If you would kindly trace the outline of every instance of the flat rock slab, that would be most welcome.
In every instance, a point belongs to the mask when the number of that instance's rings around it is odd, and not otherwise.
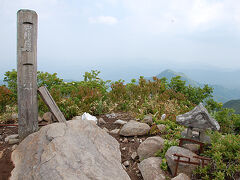
[[[123,125],[123,126],[120,130],[120,135],[125,136],[132,136],[145,135],[149,132],[150,128],[150,126],[149,125],[145,123],[142,123],[132,120],[127,123]]]
[[[177,154],[185,156],[190,157],[191,162],[195,162],[199,163],[199,160],[195,158],[193,158],[193,156],[197,156],[196,154],[187,149],[181,147],[175,146],[171,146],[167,151],[165,155],[167,162],[168,165],[171,171],[172,175],[176,174],[175,173],[176,163],[175,159],[177,159],[177,157],[172,154]],[[197,167],[197,165],[190,164],[179,162],[177,174],[183,173],[191,177],[191,176],[193,172]],[[181,158],[181,160],[183,160],[187,161],[189,159],[185,158]]]
[[[162,150],[164,146],[164,139],[159,136],[153,136],[155,137],[150,137],[146,139],[143,143],[140,144],[137,150],[137,152],[139,156],[140,161],[149,157],[151,157],[155,156],[155,154],[158,150]]]
[[[12,172],[11,180],[57,180],[61,179],[68,180],[114,180],[112,179],[121,180],[131,180],[121,164],[121,153],[119,149],[119,143],[107,133],[95,124],[89,121],[79,120],[72,120],[67,122],[67,126],[63,123],[54,123],[41,128],[38,132],[31,134],[22,141],[13,152],[11,157],[15,167]]]
[[[161,163],[162,163],[162,159],[159,157],[151,157],[142,161],[138,166],[140,171],[142,175],[144,180],[165,180],[165,176],[163,171],[160,167]]]

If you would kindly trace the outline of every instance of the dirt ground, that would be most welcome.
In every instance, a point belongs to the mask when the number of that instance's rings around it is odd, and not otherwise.
[[[132,180],[143,180],[143,179],[140,172],[139,171],[137,164],[139,161],[138,159],[134,160],[131,157],[131,156],[133,152],[137,152],[137,149],[140,144],[139,140],[137,139],[142,139],[142,141],[144,141],[146,137],[140,137],[136,138],[132,137],[126,137],[128,141],[126,142],[122,142],[124,139],[125,138],[117,134],[109,134],[111,135],[119,142],[120,146],[122,162],[122,163],[129,160],[130,164],[127,168],[126,166],[126,170],[131,179]],[[135,119],[129,114],[125,113],[114,113],[115,115],[115,117],[108,117],[105,115],[99,117],[103,118],[106,123],[107,124],[98,125],[102,128],[104,128],[104,127],[111,131],[111,130],[116,129],[120,129],[122,125],[118,125],[114,124],[115,121],[119,119],[127,121]]]
[[[9,135],[13,134],[17,134],[17,128],[15,127],[0,127],[0,137],[1,135],[0,142],[0,154],[2,151],[2,156],[0,159],[0,180],[8,180],[11,174],[11,172],[14,167],[13,163],[11,162],[11,158],[12,146],[14,145],[9,145],[9,144],[4,142],[4,138]]]

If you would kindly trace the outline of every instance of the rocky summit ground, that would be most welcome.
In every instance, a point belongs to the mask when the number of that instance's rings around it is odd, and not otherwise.
[[[122,162],[123,163],[125,162],[130,164],[125,166],[128,174],[132,180],[141,180],[143,179],[139,170],[137,164],[140,161],[136,158],[134,161],[131,156],[134,152],[137,152],[137,149],[141,142],[145,140],[147,136],[135,137],[123,137],[118,134],[108,133],[112,136],[119,142],[121,154]],[[11,161],[11,154],[13,150],[14,146],[15,145],[10,145],[6,142],[3,140],[8,136],[13,134],[17,134],[17,127],[0,127],[0,133],[1,137],[0,142],[0,180],[6,180],[10,177],[11,173],[11,172],[14,167]],[[104,115],[97,117],[99,118],[103,118],[106,123],[102,124],[99,124],[100,127],[108,129],[110,131],[112,130],[121,128],[121,125],[117,124],[114,124],[115,121],[119,119],[126,121],[132,120],[133,118],[130,114],[126,113],[111,113],[113,114]]]
[[[149,137],[148,135],[140,136],[132,136],[126,137],[122,136],[117,133],[111,132],[112,130],[121,129],[122,125],[113,123],[117,120],[129,121],[135,118],[128,113],[111,113],[113,114],[108,114],[97,117],[99,119],[101,118],[105,121],[98,123],[98,127],[99,126],[109,132],[109,134],[117,140],[120,144],[121,158],[123,166],[126,171],[131,179],[132,180],[144,180],[138,167],[138,163],[140,163],[139,158],[137,155],[137,150],[140,144]],[[0,127],[0,137],[1,135],[0,144],[0,180],[6,180],[11,176],[11,172],[14,167],[11,161],[11,154],[14,149],[17,145],[10,145],[3,140],[8,136],[13,134],[17,134],[17,127]],[[169,172],[168,174],[165,174],[166,177],[172,178]]]
[[[133,160],[131,157],[131,155],[135,152],[137,152],[137,148],[138,148],[141,142],[139,141],[142,141],[146,139],[146,136],[138,137],[125,137],[118,135],[120,134],[116,134],[108,133],[112,136],[118,141],[120,145],[120,149],[121,153],[122,163],[127,162],[129,162],[129,164],[130,165],[126,166],[126,170],[131,180],[141,180],[143,179],[139,170],[137,164],[139,161],[140,160]],[[133,118],[130,114],[124,113],[112,113],[114,114],[103,115],[98,118],[103,118],[103,120],[107,123],[105,124],[99,124],[100,127],[108,129],[110,131],[116,129],[120,129],[121,127],[122,126],[118,124],[114,124],[115,121],[119,119],[126,121],[132,120]]]

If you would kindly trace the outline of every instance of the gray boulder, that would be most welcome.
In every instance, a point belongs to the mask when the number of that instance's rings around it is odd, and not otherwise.
[[[155,156],[155,153],[159,150],[163,149],[164,145],[164,139],[159,136],[153,136],[155,137],[150,137],[146,139],[143,143],[140,144],[137,150],[137,151],[140,161],[149,157],[151,157]]]
[[[57,122],[57,120],[53,115],[51,112],[46,112],[45,114],[44,112],[44,116],[43,114],[42,120],[47,121],[50,125],[50,123]]]
[[[10,135],[5,138],[5,142],[9,142],[10,139],[18,139],[19,137],[19,135],[17,134],[14,134]]]
[[[101,125],[106,124],[105,120],[103,118],[99,118],[98,121],[98,123],[96,124]]]
[[[195,144],[189,143],[190,144],[185,144],[181,146],[193,152],[198,152],[200,148],[200,145],[199,144]]]
[[[132,120],[127,123],[123,125],[123,126],[120,130],[120,135],[125,136],[133,136],[144,135],[148,133],[150,129],[150,126],[149,125],[145,123],[142,123]]]
[[[11,180],[57,180],[61,179],[68,180],[103,180],[131,180],[121,165],[121,153],[119,149],[119,143],[107,133],[95,124],[89,121],[79,120],[72,120],[67,122],[67,126],[63,123],[55,123],[42,127],[39,131],[28,136],[21,142],[13,152],[11,158],[15,167],[11,174]]]
[[[153,121],[151,113],[150,115],[145,115],[143,119],[143,122],[148,124],[151,125],[153,124]]]
[[[119,134],[120,129],[114,129],[110,131],[109,132],[109,133],[114,134]]]
[[[162,163],[162,159],[159,157],[150,157],[144,160],[139,164],[138,163],[138,167],[142,175],[144,180],[165,180],[165,176],[163,171],[160,167],[161,163]]]
[[[196,154],[187,149],[181,147],[175,146],[171,146],[167,151],[165,155],[167,162],[168,165],[171,171],[172,175],[176,174],[175,173],[176,163],[175,159],[177,159],[177,157],[172,154],[179,154],[185,156],[190,157],[191,162],[195,162],[200,163],[198,162],[200,161],[192,156],[197,156]],[[184,163],[180,162],[178,166],[178,170],[177,172],[178,174],[183,173],[191,177],[191,176],[193,172],[198,166],[196,165]],[[181,158],[181,160],[189,160],[186,158]]]
[[[19,139],[15,138],[17,139],[9,139],[8,144],[12,145],[18,143],[19,141]]]
[[[179,174],[179,175],[171,179],[172,180],[190,180],[190,179],[186,174],[182,173]]]
[[[158,124],[160,125],[157,125],[157,129],[158,128],[160,132],[164,132],[166,129],[166,125],[162,124]]]
[[[82,116],[76,116],[71,119],[73,120],[82,120]]]
[[[215,130],[219,130],[220,128],[219,124],[218,123],[215,119],[210,116],[207,110],[203,105],[201,102],[198,106],[197,106],[192,110],[184,114],[180,115],[176,117],[176,121],[180,124],[189,128],[196,128],[202,130],[210,129]]]

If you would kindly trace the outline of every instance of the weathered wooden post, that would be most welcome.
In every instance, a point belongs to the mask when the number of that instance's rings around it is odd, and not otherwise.
[[[18,130],[19,136],[21,140],[30,134],[38,130],[38,114],[37,91],[37,34],[38,18],[37,13],[31,10],[19,10],[17,13],[17,74],[18,80],[17,78],[18,92],[18,125],[19,123]]]

